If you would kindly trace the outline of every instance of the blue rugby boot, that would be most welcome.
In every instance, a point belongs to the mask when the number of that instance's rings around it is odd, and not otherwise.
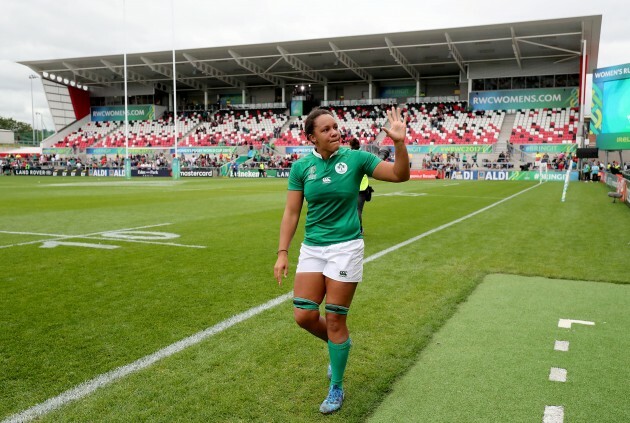
[[[334,412],[340,409],[342,405],[344,397],[344,391],[336,385],[331,385],[327,398],[324,400],[320,406],[320,412],[324,414],[329,414]]]

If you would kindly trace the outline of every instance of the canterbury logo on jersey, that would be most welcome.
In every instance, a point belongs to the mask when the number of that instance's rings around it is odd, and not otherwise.
[[[342,277],[347,277],[347,271],[341,271],[340,270],[339,275]]]
[[[331,178],[329,177],[325,177],[321,179],[324,184],[328,184],[332,182]]]

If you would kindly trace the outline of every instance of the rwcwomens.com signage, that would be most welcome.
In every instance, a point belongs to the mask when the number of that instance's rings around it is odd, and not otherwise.
[[[469,105],[475,110],[497,110],[520,109],[559,108],[577,107],[578,103],[578,88],[547,88],[545,89],[507,90],[470,92]]]
[[[124,106],[96,106],[91,108],[91,121],[95,122],[108,121],[125,121],[125,110]],[[154,120],[155,116],[155,105],[134,105],[127,108],[129,121],[142,120]]]

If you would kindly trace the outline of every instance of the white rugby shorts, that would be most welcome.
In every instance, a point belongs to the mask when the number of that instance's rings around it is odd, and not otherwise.
[[[357,239],[324,247],[316,246],[301,245],[299,259],[296,271],[297,273],[306,272],[314,272],[321,273],[325,276],[336,281],[347,282],[362,282],[364,249],[364,239]]]

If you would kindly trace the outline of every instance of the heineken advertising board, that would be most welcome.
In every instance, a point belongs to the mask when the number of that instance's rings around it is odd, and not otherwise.
[[[125,106],[96,106],[91,108],[91,121],[95,122],[106,121],[124,121],[125,110]],[[128,121],[147,120],[155,120],[155,105],[132,105],[127,107],[128,113]]]
[[[593,80],[591,114],[590,133],[596,136],[596,146],[603,150],[623,150],[630,149],[630,100],[630,64],[624,64],[605,68],[597,69],[593,72]]]
[[[494,91],[486,91],[470,92],[469,105],[474,110],[498,110],[521,109],[561,108],[578,107],[578,88],[547,88],[543,89],[504,90]]]

